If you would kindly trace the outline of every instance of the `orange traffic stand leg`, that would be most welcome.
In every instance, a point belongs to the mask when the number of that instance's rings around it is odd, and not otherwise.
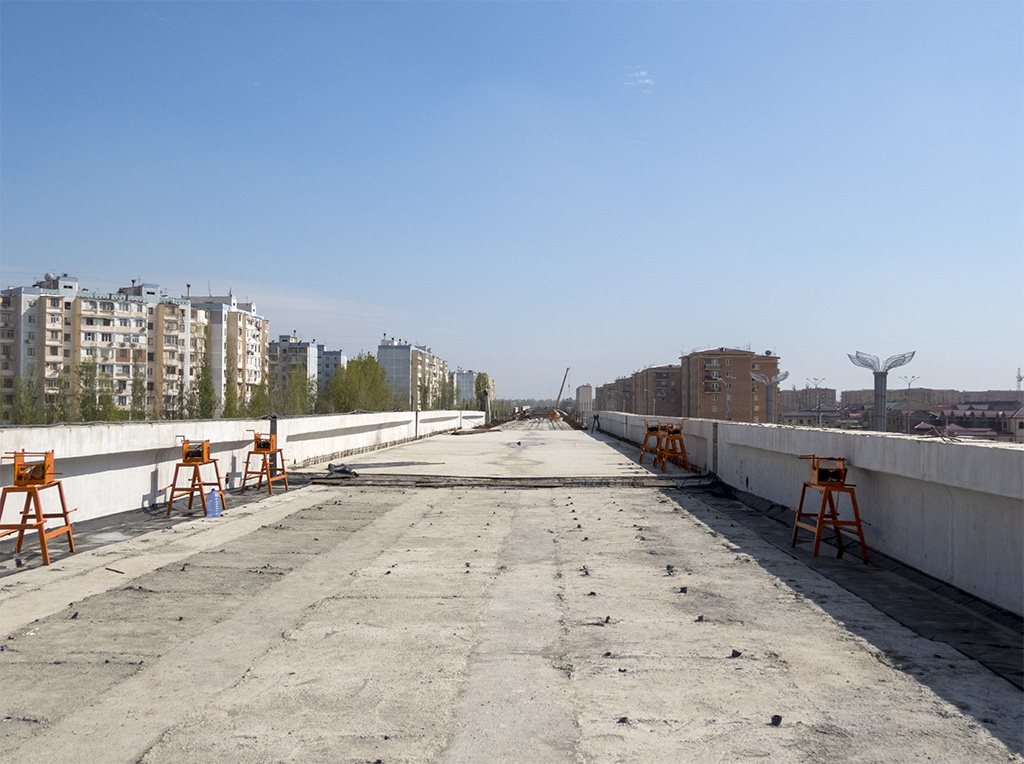
[[[860,544],[863,561],[868,563],[868,554],[854,489],[851,485],[836,486],[810,483],[804,482],[793,528],[791,546],[795,548],[799,529],[803,528],[814,532],[813,556],[817,557],[819,553],[822,533],[826,526],[831,526],[836,536],[837,552],[837,559],[842,557],[845,551],[840,528],[855,529]],[[833,493],[846,493],[851,497],[853,520],[840,520],[838,513],[837,503]],[[817,512],[803,512],[803,505],[808,487],[820,491],[821,499]],[[813,524],[802,521],[806,518],[814,518]]]
[[[283,480],[285,484],[285,489],[289,490],[289,486],[282,448],[272,451],[251,451],[247,456],[241,491],[243,494],[249,480],[258,478],[257,489],[262,488],[264,475],[266,476],[269,494],[273,495],[273,482]],[[280,474],[272,474],[270,459],[271,455],[276,455],[280,460]],[[256,454],[261,454],[261,462],[259,470],[250,470],[250,458]]]
[[[647,452],[651,451],[655,451],[655,468],[657,465],[657,453],[661,446],[661,430],[659,425],[646,425],[646,434],[642,446],[638,463],[642,466],[643,459]],[[652,439],[654,440],[654,446],[649,445]]]
[[[222,481],[216,458],[207,462],[197,463],[191,463],[181,462],[176,465],[174,478],[170,488],[171,492],[168,501],[166,516],[170,516],[172,511],[174,498],[188,494],[188,511],[193,508],[195,494],[198,493],[203,500],[204,516],[206,512],[205,496],[204,487],[208,486],[215,487],[221,498],[222,506],[226,506]],[[179,473],[182,467],[192,467],[192,475],[187,487],[178,488],[178,481]],[[201,473],[201,467],[212,463],[216,481],[203,481]]]
[[[26,531],[34,531],[38,534],[43,564],[50,565],[50,559],[47,541],[61,534],[67,534],[70,552],[75,552],[75,548],[69,513],[75,510],[68,510],[61,480],[39,485],[5,487],[0,498],[0,519],[9,493],[19,493],[24,492],[26,496],[19,523],[0,524],[0,537],[17,532],[18,536],[15,547],[15,553],[20,553],[22,548]],[[61,507],[59,512],[45,513],[42,508],[40,492],[43,488],[58,487]],[[47,531],[45,527],[46,519],[61,518],[65,524]]]

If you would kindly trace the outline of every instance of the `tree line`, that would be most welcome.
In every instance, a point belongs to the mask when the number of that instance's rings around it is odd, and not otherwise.
[[[56,391],[47,393],[42,380],[15,379],[10,423],[20,425],[84,422],[214,418],[221,402],[215,389],[209,358],[203,358],[193,384],[182,388],[177,409],[165,411],[162,393],[157,391],[154,408],[147,407],[148,390],[143,364],[137,362],[129,385],[118,388],[112,375],[101,373],[96,362],[86,361],[76,367],[65,367],[47,386]],[[302,365],[293,369],[285,380],[269,381],[266,372],[247,400],[239,394],[239,382],[234,378],[226,382],[220,416],[224,418],[258,418],[274,413],[286,416],[409,409],[408,401],[399,399],[387,380],[385,371],[374,356],[364,352],[337,369],[322,387]],[[436,393],[423,387],[419,392],[420,409],[456,409],[456,392],[453,383],[444,379]],[[478,375],[475,405],[482,410],[489,381],[485,375]],[[117,405],[118,397],[126,397],[129,405]]]

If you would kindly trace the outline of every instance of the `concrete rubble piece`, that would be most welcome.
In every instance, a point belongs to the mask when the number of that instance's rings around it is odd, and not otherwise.
[[[342,763],[641,762],[1023,762],[1024,696],[1018,688],[942,642],[922,638],[807,565],[810,543],[782,551],[690,490],[646,481],[663,474],[635,464],[636,454],[608,440],[546,421],[521,423],[468,438],[442,435],[345,460],[360,478],[314,484],[226,509],[223,518],[197,518],[75,554],[55,553],[52,566],[27,567],[0,580],[0,762],[322,762]],[[326,464],[305,472],[326,478]],[[839,564],[862,565],[853,553]],[[666,477],[685,476],[671,465]]]

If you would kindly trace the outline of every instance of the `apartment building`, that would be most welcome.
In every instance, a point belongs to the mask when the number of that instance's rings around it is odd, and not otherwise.
[[[668,364],[646,368],[634,373],[632,377],[632,387],[635,407],[633,413],[653,417],[678,417],[682,415],[681,381],[682,371],[679,365]]]
[[[54,405],[59,394],[58,380],[64,368],[80,369],[83,363],[94,364],[98,380],[108,388],[118,409],[131,410],[134,382],[144,383],[144,409],[150,415],[175,417],[180,411],[182,398],[196,378],[205,347],[206,314],[191,307],[186,299],[169,298],[156,284],[132,284],[113,293],[81,289],[77,278],[49,273],[32,287],[11,287],[0,292],[0,381],[3,391],[3,418],[9,419],[13,400],[13,379],[20,378],[34,385],[42,384],[45,405]]]
[[[264,382],[268,367],[269,349],[269,320],[257,313],[255,304],[251,302],[240,302],[230,293],[226,296],[210,296],[194,299],[193,306],[209,312],[210,340],[209,348],[211,373],[219,402],[216,414],[220,415],[223,407],[224,393],[227,384],[236,384],[240,403],[247,403],[255,390]]]
[[[385,335],[378,347],[377,357],[400,404],[408,406],[410,410],[420,410],[428,407],[437,399],[442,381],[448,380],[448,370],[446,361],[434,355],[429,347],[422,345],[413,345],[403,340],[389,338]]]
[[[321,344],[317,346],[317,378],[319,387],[324,388],[328,383],[330,379],[338,369],[347,367],[347,356],[340,350],[327,350],[325,345]]]
[[[777,400],[780,407],[797,411],[811,411],[820,406],[824,408],[837,408],[837,389],[821,387],[816,388],[808,386],[801,389],[796,387],[786,390],[777,390]]]
[[[324,346],[300,340],[296,336],[280,335],[278,341],[270,341],[268,349],[268,371],[270,384],[281,390],[286,389],[288,380],[293,371],[301,366],[305,369],[306,376],[316,378],[319,372],[319,349]]]
[[[451,374],[451,379],[455,392],[455,405],[459,407],[475,407],[475,385],[477,374],[471,370],[466,370],[458,369]]]
[[[769,353],[756,354],[751,351],[720,347],[712,350],[697,351],[681,357],[682,416],[745,422],[767,422],[767,392],[763,383],[752,379],[751,374],[763,375],[771,379],[779,373],[779,358]]]

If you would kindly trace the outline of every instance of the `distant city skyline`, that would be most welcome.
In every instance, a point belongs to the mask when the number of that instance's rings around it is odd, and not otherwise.
[[[489,373],[501,398],[553,398],[568,365],[567,389],[604,383],[697,350],[723,346],[778,354],[788,387],[816,378],[833,390],[869,389],[873,378],[846,358],[857,350],[883,357],[916,350],[905,370],[921,388],[1013,389],[1024,358],[1024,41],[1024,5],[996,2],[730,3],[2,3],[0,22],[0,287],[31,285],[49,271],[66,272],[94,291],[113,291],[136,280],[160,284],[172,295],[228,294],[255,302],[274,336],[293,333],[354,356],[374,352],[383,334],[430,346],[450,364]]]

